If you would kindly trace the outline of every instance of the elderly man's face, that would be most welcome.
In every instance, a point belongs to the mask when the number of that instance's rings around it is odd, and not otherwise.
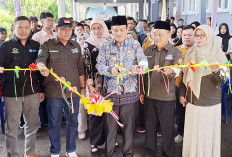
[[[124,41],[126,39],[127,35],[127,26],[125,25],[120,25],[118,26],[112,26],[112,33],[114,37],[115,40],[120,43]]]
[[[58,35],[59,40],[67,41],[71,38],[72,34],[72,27],[67,27],[65,28],[59,28],[57,29]]]
[[[161,48],[165,46],[168,42],[168,41],[171,36],[171,35],[170,31],[162,29],[154,29],[153,32],[154,42],[157,46],[157,47]]]

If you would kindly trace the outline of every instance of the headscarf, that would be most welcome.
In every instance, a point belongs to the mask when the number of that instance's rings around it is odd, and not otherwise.
[[[93,24],[97,23],[101,25],[102,25],[103,29],[103,34],[101,38],[96,38],[93,33],[92,30],[90,32],[90,37],[91,38],[87,39],[87,42],[95,46],[99,49],[102,43],[106,42],[110,37],[108,29],[104,21],[100,18],[95,18],[91,21],[90,25],[90,29],[93,29],[92,28]]]
[[[135,29],[136,29],[136,33],[137,31],[141,37],[143,34],[144,29],[142,24],[138,24]],[[138,27],[141,27],[142,31],[140,32],[138,32]]]
[[[222,23],[219,27],[219,34],[216,36],[220,36],[222,38],[223,52],[227,52],[229,44],[229,41],[232,36],[231,36],[229,32],[229,28],[227,24],[226,23]],[[226,34],[221,34],[220,30],[221,32],[221,27],[224,26],[226,27]]]
[[[191,23],[191,25],[194,24],[196,25],[196,28],[201,24],[197,21],[195,21]]]
[[[207,25],[201,25],[195,29],[194,34],[195,36],[196,30],[202,30],[206,34],[207,40],[208,40],[206,45],[202,47],[198,47],[197,45],[193,46],[187,53],[184,62],[186,64],[192,61],[195,64],[201,64],[203,60],[206,60],[209,64],[212,63],[218,62],[219,63],[223,63],[227,62],[227,59],[220,46],[216,40],[216,36],[215,36],[213,28]],[[204,67],[195,67],[196,71],[194,73],[190,68],[190,71],[188,67],[183,69],[184,74],[183,79],[184,84],[187,86],[188,82],[191,81],[190,86],[194,94],[198,99],[200,95],[201,79],[203,78],[201,77],[211,74],[212,72],[210,68],[204,69]]]
[[[171,35],[172,40],[174,37],[175,39],[177,35],[177,29],[176,25],[171,23],[170,25],[170,29],[172,25],[175,29],[176,31],[174,34]]]
[[[138,38],[135,32],[133,31],[128,31],[129,32],[126,34],[131,34],[133,36],[134,40],[138,40]]]

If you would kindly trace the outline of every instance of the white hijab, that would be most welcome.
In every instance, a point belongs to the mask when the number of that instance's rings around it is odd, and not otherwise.
[[[101,25],[102,25],[104,32],[103,30],[103,34],[102,37],[99,38],[95,37],[92,31],[90,31],[90,38],[86,40],[88,41],[86,42],[88,42],[93,45],[96,46],[97,49],[99,49],[102,43],[106,42],[109,38],[110,40],[110,37],[108,29],[104,21],[100,18],[95,18],[91,21],[90,25],[90,29],[92,29],[93,24],[97,23]]]

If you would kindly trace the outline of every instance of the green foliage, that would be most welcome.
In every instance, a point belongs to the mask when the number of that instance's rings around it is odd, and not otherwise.
[[[9,36],[11,35],[10,30],[11,27],[14,21],[15,17],[16,16],[10,15],[2,11],[0,11],[0,18],[1,16],[0,21],[0,27],[3,27],[7,29],[8,37],[11,38]]]
[[[24,16],[30,17],[31,16],[35,16],[39,18],[40,15],[42,11],[47,11],[51,12],[54,16],[55,21],[58,17],[58,7],[56,3],[56,0],[20,0],[21,8],[21,14]],[[11,16],[12,15],[15,15],[14,4],[14,0],[8,0],[7,3],[8,9],[6,10],[10,11]]]
[[[42,11],[48,11],[52,13],[54,17],[54,21],[58,19],[58,11],[57,0],[20,0],[21,8],[21,15],[28,17],[32,16],[36,16],[39,20],[39,17]],[[10,31],[11,25],[12,25],[15,18],[15,15],[16,13],[14,9],[14,0],[0,0],[0,26],[6,28],[8,32],[8,35],[10,35]],[[71,17],[71,0],[65,0],[66,10],[66,17]],[[2,12],[1,10],[2,8]]]

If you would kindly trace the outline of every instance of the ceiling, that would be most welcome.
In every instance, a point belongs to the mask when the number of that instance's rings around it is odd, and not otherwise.
[[[143,4],[143,0],[76,0],[76,2],[81,3],[94,3],[96,6],[96,3],[104,3],[102,4],[107,3],[112,3],[117,4],[118,2],[118,4],[122,3],[126,4],[124,3],[141,3],[142,2]]]

